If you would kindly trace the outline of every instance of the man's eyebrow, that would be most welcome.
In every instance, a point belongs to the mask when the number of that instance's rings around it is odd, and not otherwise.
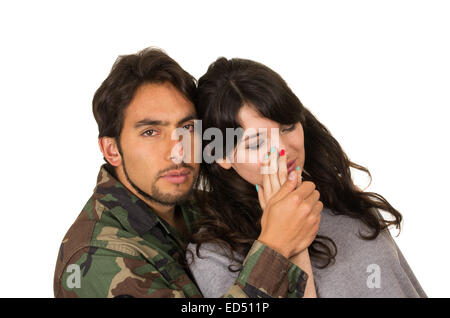
[[[145,119],[139,121],[135,123],[135,128],[138,128],[142,126],[154,125],[155,126],[167,126],[169,123],[165,121],[155,120],[149,118],[145,118]]]
[[[198,119],[198,116],[194,113],[192,113],[188,115],[182,119],[177,122],[177,126],[187,121],[195,119]]]
[[[146,118],[144,119],[139,121],[135,123],[135,128],[138,128],[142,126],[168,126],[170,123],[167,121],[155,120],[150,118]],[[193,113],[186,116],[177,122],[177,126],[189,120],[196,119],[199,117],[194,113]]]

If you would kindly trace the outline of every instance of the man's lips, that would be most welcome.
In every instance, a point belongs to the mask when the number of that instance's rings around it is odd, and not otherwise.
[[[172,170],[165,174],[166,175],[161,176],[161,178],[171,183],[176,184],[180,184],[185,182],[186,181],[187,181],[190,170],[186,169],[180,169],[176,170]]]
[[[180,169],[176,170],[172,170],[167,173],[161,177],[176,176],[182,176],[187,175],[191,172],[190,171],[189,169]]]

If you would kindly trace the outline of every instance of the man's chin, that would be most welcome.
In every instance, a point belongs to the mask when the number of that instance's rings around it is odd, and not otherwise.
[[[158,186],[152,188],[152,193],[151,197],[156,201],[163,204],[169,205],[173,205],[180,204],[187,201],[191,196],[193,189],[193,183],[191,179],[183,183],[179,184],[168,183],[163,180]]]
[[[153,201],[163,205],[177,205],[182,204],[188,201],[191,195],[192,190],[188,191],[186,191],[183,193],[179,195],[175,195],[172,193],[160,193],[152,195],[151,198]]]

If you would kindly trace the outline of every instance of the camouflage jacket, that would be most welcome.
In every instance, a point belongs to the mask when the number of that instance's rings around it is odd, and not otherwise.
[[[96,187],[93,194],[74,223],[70,228],[62,242],[56,264],[54,279],[54,297],[115,297],[119,296],[146,297],[203,297],[187,268],[178,262],[176,255],[184,253],[183,249],[186,243],[178,232],[160,217],[146,204],[123,186],[108,170],[108,165],[103,165],[99,173]],[[304,292],[308,275],[280,254],[256,240],[245,259],[244,265],[235,283],[223,297],[302,297]],[[181,209],[189,232],[198,214],[194,201],[176,208]]]

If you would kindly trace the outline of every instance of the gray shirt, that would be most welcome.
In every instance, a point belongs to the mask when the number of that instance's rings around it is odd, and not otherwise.
[[[323,208],[320,226],[318,234],[327,236],[333,240],[337,247],[336,263],[328,265],[325,269],[319,269],[312,264],[313,273],[318,297],[390,297],[427,297],[403,255],[388,230],[381,232],[375,240],[364,240],[359,237],[358,233],[366,234],[370,231],[361,221],[342,215],[334,215],[329,209]],[[201,291],[205,297],[221,297],[235,281],[239,273],[230,272],[227,267],[232,263],[227,252],[214,243],[201,244],[200,253],[201,258],[197,257],[194,244],[189,244],[188,249],[194,253],[187,255],[190,269]],[[239,261],[243,262],[244,258],[242,255],[236,255]]]

